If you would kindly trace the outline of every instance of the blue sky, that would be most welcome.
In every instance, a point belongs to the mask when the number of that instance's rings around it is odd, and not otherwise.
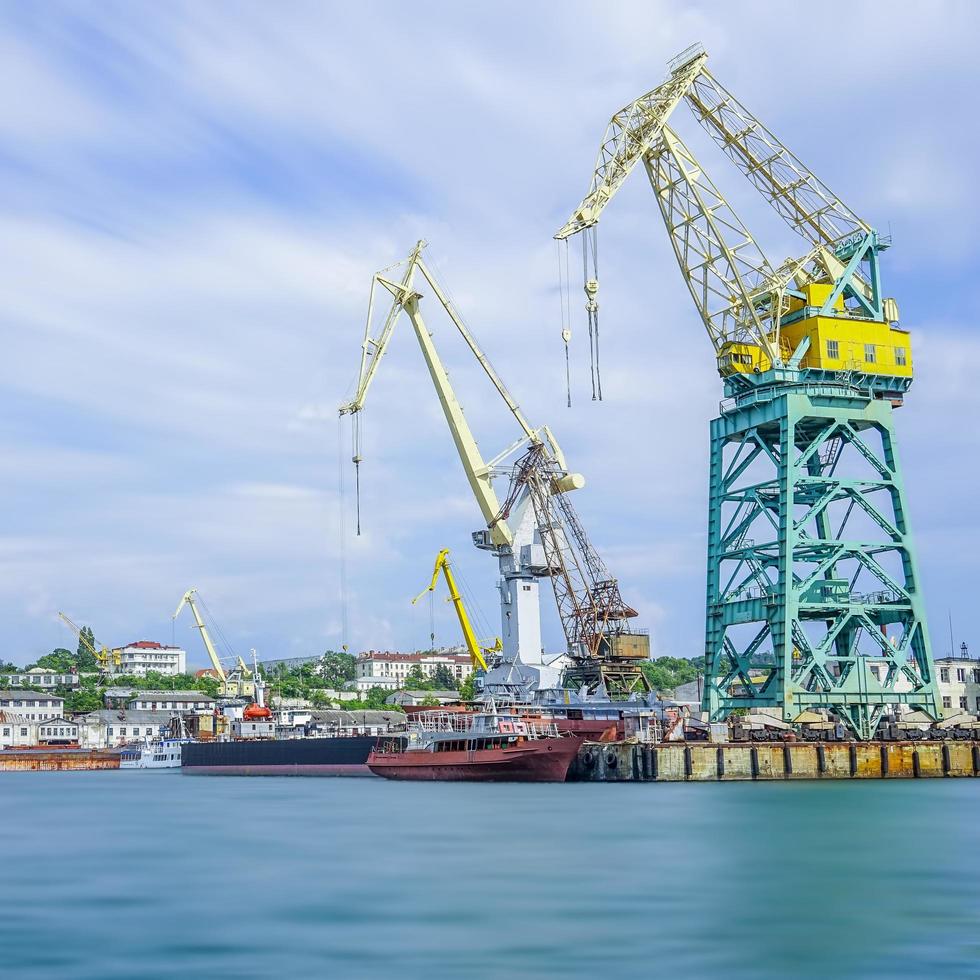
[[[313,654],[342,643],[340,498],[336,409],[354,380],[370,276],[427,237],[430,258],[528,415],[555,428],[574,466],[589,478],[577,505],[661,654],[696,656],[702,648],[707,426],[721,396],[708,345],[679,276],[645,178],[636,173],[607,211],[600,230],[605,403],[589,401],[583,313],[575,285],[574,408],[565,408],[554,233],[586,189],[599,138],[612,111],[660,81],[667,59],[697,39],[709,49],[711,69],[857,212],[894,237],[883,275],[912,333],[918,380],[897,420],[934,641],[943,650],[951,611],[957,640],[980,643],[969,620],[978,534],[972,481],[978,475],[976,289],[979,215],[973,186],[978,137],[968,115],[980,75],[972,49],[980,18],[971,3],[920,3],[914,11],[859,1],[788,12],[764,3],[499,3],[491,6],[375,3],[6,3],[0,3],[0,269],[5,350],[0,366],[3,514],[0,590],[7,658],[22,664],[70,639],[54,614],[60,608],[114,646],[140,637],[182,642],[202,662],[195,634],[169,617],[184,589],[197,586],[236,650],[269,657]],[[449,546],[487,621],[495,621],[494,562],[467,544],[479,520],[407,323],[401,324],[366,410],[361,538],[345,515],[351,649],[418,647],[428,642],[429,610],[409,600],[426,583],[436,550]],[[774,259],[804,252],[686,117],[677,125]],[[428,315],[481,444],[489,455],[511,441],[512,429],[433,310]],[[448,609],[436,603],[437,643],[457,640]],[[549,646],[559,648],[556,619],[548,609]]]

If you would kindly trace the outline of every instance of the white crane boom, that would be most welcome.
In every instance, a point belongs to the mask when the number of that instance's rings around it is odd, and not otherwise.
[[[185,605],[189,606],[195,620],[196,628],[200,631],[203,642],[213,667],[223,685],[227,683],[227,676],[219,660],[218,655],[206,626],[199,612],[194,597],[197,593],[197,589],[191,589],[184,593],[172,618],[175,621]]]
[[[507,521],[501,518],[501,505],[491,481],[506,459],[528,445],[543,445],[561,472],[552,485],[555,493],[583,487],[584,477],[567,471],[564,455],[548,427],[533,428],[420,255],[426,242],[419,241],[407,258],[400,280],[392,276],[393,265],[373,276],[356,392],[352,399],[340,407],[340,414],[354,417],[354,465],[360,465],[358,417],[401,312],[408,314],[463,467],[483,517],[484,527],[473,535],[477,547],[491,551],[499,560],[504,661],[540,666],[542,657],[537,579],[549,574],[542,557],[530,500],[522,501]],[[420,294],[416,288],[416,270],[428,284],[517,423],[520,431],[516,441],[488,461],[481,453],[419,307]],[[394,297],[377,337],[372,335],[375,292],[379,284]]]
[[[493,464],[523,444],[546,442],[552,454],[564,469],[564,455],[547,426],[539,430],[532,427],[456,310],[423,261],[420,254],[426,243],[420,240],[408,257],[401,281],[396,281],[379,272],[373,278],[357,388],[354,397],[340,408],[340,414],[354,415],[363,409],[370,386],[386,351],[399,315],[404,310],[411,321],[427,367],[468,480],[495,545],[512,545],[514,532],[505,521],[497,521],[501,507],[492,485]],[[432,338],[419,309],[421,294],[414,289],[414,276],[416,269],[421,273],[518,424],[523,434],[516,444],[489,463],[483,458]],[[375,290],[378,283],[391,293],[393,301],[377,339],[370,336]],[[561,489],[577,488],[585,483],[581,477],[569,477],[571,481]]]

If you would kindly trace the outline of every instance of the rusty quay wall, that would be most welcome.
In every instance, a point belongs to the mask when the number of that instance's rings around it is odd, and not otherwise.
[[[625,742],[611,743],[584,743],[567,777],[574,781],[721,781],[750,780],[969,777],[980,775],[980,744],[969,742],[816,743],[802,742],[746,743],[667,743],[654,745]]]
[[[41,771],[118,769],[120,764],[120,755],[115,752],[92,750],[5,750],[0,752],[0,771]]]

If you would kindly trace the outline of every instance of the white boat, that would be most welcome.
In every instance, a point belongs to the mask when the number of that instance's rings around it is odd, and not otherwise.
[[[181,745],[193,740],[186,738],[158,738],[127,746],[122,749],[120,759],[120,769],[152,769],[179,768],[181,764]]]

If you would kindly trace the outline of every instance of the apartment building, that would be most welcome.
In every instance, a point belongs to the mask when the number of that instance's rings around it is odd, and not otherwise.
[[[468,655],[451,650],[426,653],[406,653],[369,651],[357,655],[355,684],[358,691],[363,692],[375,687],[391,690],[404,689],[409,673],[418,666],[425,677],[432,678],[440,666],[446,667],[459,684],[472,673],[472,664]]]
[[[186,674],[186,651],[179,647],[163,645],[154,641],[141,640],[132,643],[120,649],[120,664],[110,663],[110,672],[116,676],[123,675],[144,676],[151,671],[168,675]]]

